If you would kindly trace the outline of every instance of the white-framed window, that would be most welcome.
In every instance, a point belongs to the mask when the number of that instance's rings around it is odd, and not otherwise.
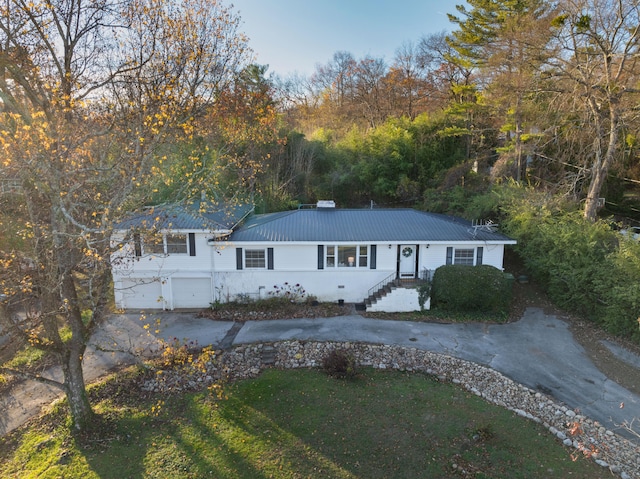
[[[326,265],[328,268],[331,267],[335,267],[336,262],[335,261],[335,255],[336,247],[334,246],[327,246],[326,251]]]
[[[244,267],[247,269],[266,269],[266,249],[244,249]]]
[[[187,238],[187,234],[167,234],[165,236],[166,254],[188,254]]]
[[[476,248],[461,248],[447,247],[446,258],[446,265],[456,264],[473,266],[483,264],[483,254],[484,248],[480,246]]]
[[[364,268],[368,267],[368,247],[366,246],[361,246],[363,245],[359,246],[358,265],[360,267],[364,267]]]
[[[149,233],[144,235],[142,245],[142,255],[154,254],[158,254],[160,255],[165,254],[164,239],[164,235],[160,233]]]
[[[133,236],[136,256],[149,255],[184,255],[188,254],[195,255],[194,245],[194,241],[189,241],[189,236],[186,234],[170,233],[166,234],[158,233],[147,233],[143,235],[135,234]]]
[[[326,248],[325,264],[327,268],[331,268],[335,267],[342,268],[357,268],[355,267],[367,268],[369,264],[369,247],[365,245],[328,245]]]
[[[474,248],[466,249],[457,249],[457,247],[454,251],[454,264],[470,265],[473,266],[474,264],[475,250]]]

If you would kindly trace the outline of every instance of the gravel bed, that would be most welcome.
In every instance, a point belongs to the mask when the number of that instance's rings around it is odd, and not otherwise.
[[[623,479],[640,479],[640,446],[607,429],[597,422],[579,414],[545,395],[514,382],[496,371],[470,362],[444,355],[407,347],[341,342],[284,341],[276,343],[243,345],[227,351],[216,352],[216,360],[206,364],[204,368],[184,367],[165,371],[145,380],[141,387],[144,391],[169,393],[200,389],[220,380],[234,380],[256,377],[265,367],[290,368],[308,368],[319,367],[330,351],[338,349],[351,353],[358,366],[426,373],[444,381],[456,384],[494,404],[504,407],[523,417],[541,424],[567,447],[574,448],[576,454],[584,454],[592,458],[595,462]]]

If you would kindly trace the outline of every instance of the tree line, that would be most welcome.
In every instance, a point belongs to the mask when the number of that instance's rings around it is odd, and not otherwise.
[[[582,201],[585,218],[595,221],[604,196],[612,207],[622,204],[640,179],[637,151],[638,53],[640,14],[638,1],[622,2],[602,0],[516,1],[470,0],[449,18],[455,27],[451,34],[437,33],[401,45],[389,66],[383,59],[368,56],[358,60],[346,51],[338,52],[308,78],[297,76],[285,79],[274,76],[269,79],[288,129],[305,133],[305,138],[326,148],[318,159],[317,188],[310,192],[291,189],[291,197],[327,194],[326,183],[335,183],[336,171],[348,168],[354,178],[378,160],[365,155],[352,159],[347,151],[357,136],[362,143],[378,142],[403,120],[410,149],[398,154],[404,162],[421,164],[414,153],[428,143],[448,142],[451,147],[438,152],[441,167],[477,162],[483,172],[491,171],[489,179],[512,178]],[[381,172],[390,183],[406,181],[401,165]],[[402,195],[381,195],[374,187],[370,199],[381,203],[402,200]],[[419,165],[407,175],[408,181],[426,186]],[[361,204],[363,197],[346,198],[347,203]],[[369,188],[369,178],[363,176],[360,188]],[[388,155],[386,162],[396,163],[397,155]],[[331,167],[328,174],[323,160],[328,157]],[[446,169],[433,165],[443,178]],[[317,145],[310,145],[311,151],[317,151]]]

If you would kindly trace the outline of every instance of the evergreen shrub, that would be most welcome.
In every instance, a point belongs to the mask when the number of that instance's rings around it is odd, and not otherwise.
[[[466,311],[481,312],[507,312],[510,306],[512,295],[512,284],[502,271],[492,266],[486,265],[473,266],[465,265],[448,265],[440,267],[435,271],[432,282],[431,292],[432,308],[462,312]]]

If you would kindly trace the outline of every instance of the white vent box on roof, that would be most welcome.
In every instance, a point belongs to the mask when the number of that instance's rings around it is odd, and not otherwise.
[[[319,200],[317,203],[316,207],[319,209],[324,208],[335,208],[335,201],[331,200]]]

